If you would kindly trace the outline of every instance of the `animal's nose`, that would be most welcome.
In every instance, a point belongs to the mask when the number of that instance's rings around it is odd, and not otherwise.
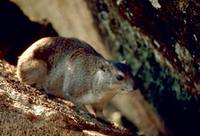
[[[139,81],[135,79],[132,83],[132,89],[135,90],[139,89],[140,87],[140,82],[137,82]]]
[[[132,84],[132,89],[135,90],[139,88],[134,84]]]
[[[127,87],[126,90],[127,91],[131,92],[135,90],[133,86],[134,85],[131,85]]]

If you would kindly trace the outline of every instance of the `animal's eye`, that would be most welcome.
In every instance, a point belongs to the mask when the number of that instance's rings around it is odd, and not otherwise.
[[[116,79],[120,81],[124,79],[125,78],[121,75],[117,75]]]

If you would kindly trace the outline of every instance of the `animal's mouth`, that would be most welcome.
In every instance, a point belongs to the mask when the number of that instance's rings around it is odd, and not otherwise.
[[[131,89],[122,89],[121,91],[122,93],[126,93],[133,92],[135,90]]]
[[[104,101],[112,99],[112,97],[114,97],[117,93],[117,91],[108,91],[110,92],[105,92],[101,94],[101,100],[106,100]]]
[[[131,92],[135,90],[134,87],[135,86],[129,85],[125,87],[120,89],[121,91],[126,92]]]

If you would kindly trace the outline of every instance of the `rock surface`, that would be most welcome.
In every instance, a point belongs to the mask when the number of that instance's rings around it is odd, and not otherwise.
[[[124,135],[128,136],[131,135],[135,135],[124,129],[118,128],[109,122],[98,119],[88,113],[79,110],[70,102],[59,98],[55,98],[52,96],[48,96],[42,92],[24,84],[19,82],[15,74],[15,67],[5,62],[0,60],[0,133],[1,136],[5,136],[9,135],[16,136],[35,135],[39,136],[52,135],[68,136],[75,135],[101,135]]]
[[[104,57],[109,58],[111,57],[108,50],[107,51],[105,47],[100,35],[98,33],[97,29],[96,29],[94,24],[94,20],[90,11],[88,8],[85,0],[61,0],[57,1],[41,0],[38,3],[34,0],[13,0],[26,14],[28,16],[34,19],[35,20],[39,20],[46,19],[51,22],[54,27],[59,34],[60,36],[69,37],[75,37],[87,42],[93,46],[97,51],[101,53]]]
[[[187,0],[176,0],[172,1],[156,0],[89,0],[88,4],[96,21],[96,25],[99,29],[106,44],[117,59],[121,60],[125,59],[132,67],[134,76],[137,80],[138,88],[140,90],[147,101],[152,104],[158,114],[163,120],[168,129],[175,135],[180,135],[184,136],[191,135],[200,135],[199,128],[200,130],[200,86],[199,70],[200,38],[200,13],[200,2],[196,0],[191,1]],[[145,124],[144,119],[139,117],[132,122],[141,122],[136,126],[139,128]],[[136,116],[140,109],[139,107],[133,110],[135,114],[130,111],[129,110],[130,116]],[[128,103],[135,101],[131,100]]]

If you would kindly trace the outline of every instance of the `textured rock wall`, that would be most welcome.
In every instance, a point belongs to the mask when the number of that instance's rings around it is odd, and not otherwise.
[[[88,4],[92,11],[98,27],[105,40],[105,42],[115,56],[118,60],[127,59],[128,64],[132,65],[133,73],[137,80],[136,83],[138,87],[148,101],[153,104],[155,108],[165,122],[166,125],[174,135],[199,135],[199,125],[200,119],[199,108],[200,110],[199,94],[200,90],[199,85],[200,80],[199,75],[199,56],[200,52],[199,48],[200,28],[200,17],[199,13],[200,9],[200,2],[195,0],[194,1],[184,0],[167,1],[161,0],[90,0]]]
[[[53,26],[59,34],[61,36],[70,37],[74,37],[79,38],[89,43],[90,44],[97,50],[107,58],[111,57],[109,53],[102,42],[102,40],[98,33],[98,32],[94,26],[94,22],[92,16],[92,15],[87,7],[85,0],[54,0],[56,1],[48,0],[40,0],[39,2],[34,0],[14,0],[12,1],[19,5],[21,9],[25,12],[26,15],[33,19],[38,21],[39,20],[46,19],[51,22]]]

